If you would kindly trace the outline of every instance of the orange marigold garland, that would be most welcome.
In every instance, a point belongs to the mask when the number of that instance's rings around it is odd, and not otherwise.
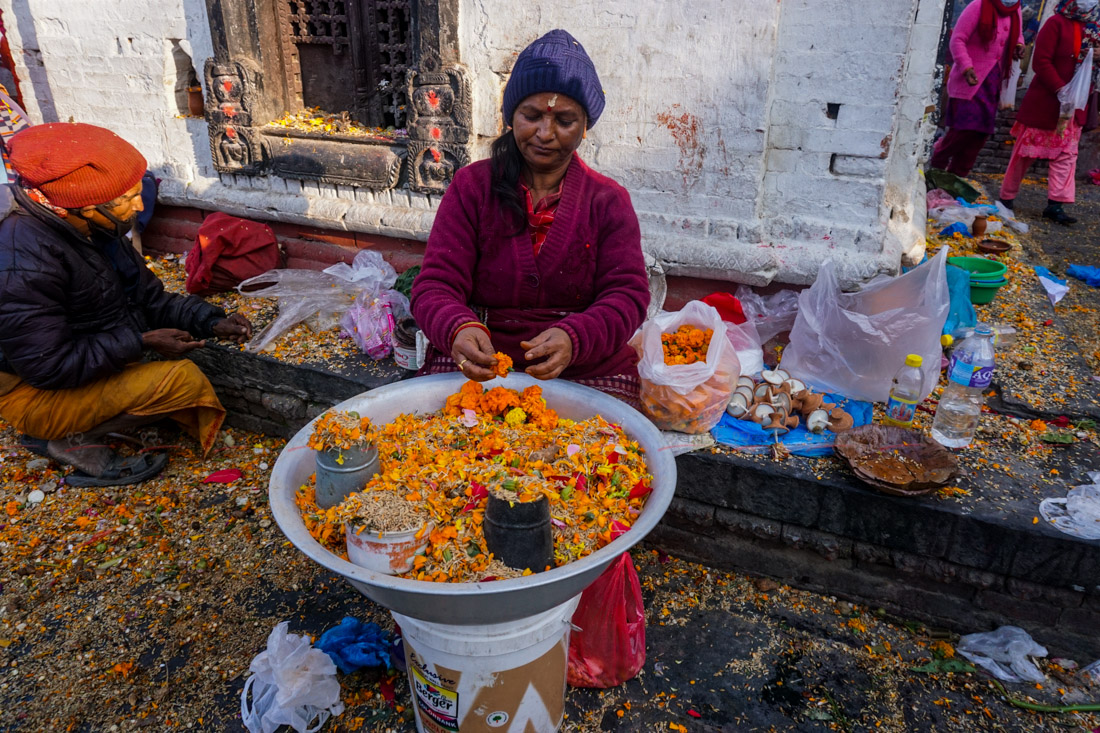
[[[502,576],[501,567],[488,552],[481,529],[489,490],[507,490],[523,501],[532,501],[544,495],[550,500],[554,542],[554,564],[561,565],[586,556],[629,529],[644,506],[651,484],[642,449],[620,429],[598,416],[579,422],[561,419],[546,403],[538,386],[530,386],[521,393],[498,387],[487,391],[477,382],[469,382],[448,398],[442,412],[426,415],[402,415],[374,432],[382,463],[380,473],[365,486],[364,491],[394,491],[427,513],[432,523],[428,546],[405,577],[438,582],[467,582]],[[342,520],[347,519],[347,507],[319,511],[312,499],[312,488],[307,486],[296,497],[308,529],[323,545],[344,556]]]
[[[666,365],[691,364],[701,361],[706,361],[707,354],[713,333],[712,329],[703,330],[689,325],[683,325],[675,333],[662,333],[662,343]]]

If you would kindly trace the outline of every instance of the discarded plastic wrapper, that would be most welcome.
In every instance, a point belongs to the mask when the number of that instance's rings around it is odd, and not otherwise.
[[[1036,643],[1025,630],[1014,626],[1003,626],[995,631],[968,635],[961,638],[956,650],[968,660],[981,667],[998,679],[1007,682],[1042,682],[1045,678],[1030,657],[1047,657],[1047,649]]]
[[[269,635],[267,649],[256,656],[249,667],[252,674],[246,682],[241,695],[241,720],[250,733],[272,733],[284,725],[288,725],[299,733],[314,733],[320,730],[331,715],[340,715],[345,707],[340,698],[340,686],[336,676],[336,666],[326,653],[312,647],[307,636],[287,633],[288,622],[281,622]]]
[[[1100,539],[1100,472],[1092,472],[1087,475],[1093,483],[1075,487],[1069,491],[1065,498],[1050,498],[1042,500],[1039,510],[1044,519],[1064,533],[1087,539]]]
[[[1100,660],[1098,660],[1082,668],[1081,672],[1095,684],[1100,685]]]
[[[1067,280],[1057,278],[1051,271],[1044,267],[1040,266],[1035,266],[1034,270],[1046,292],[1051,303],[1055,305],[1067,294],[1069,289]]]
[[[1008,227],[1020,233],[1025,234],[1029,232],[1029,225],[1016,219],[1014,212],[1006,207],[1003,203],[998,200],[995,203],[997,214]]]

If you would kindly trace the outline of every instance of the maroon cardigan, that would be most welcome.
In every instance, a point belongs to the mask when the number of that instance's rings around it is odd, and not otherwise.
[[[590,170],[575,153],[563,181],[561,199],[540,254],[535,258],[526,222],[517,232],[517,219],[504,210],[491,190],[491,167],[486,159],[459,169],[441,202],[427,244],[422,269],[412,288],[412,315],[436,348],[447,354],[458,326],[483,318],[491,333],[493,346],[513,358],[515,370],[522,370],[527,363],[519,344],[554,326],[562,328],[572,339],[573,361],[561,376],[570,380],[636,373],[636,357],[627,342],[644,319],[650,298],[637,218],[626,190],[610,179]]]
[[[1029,127],[1045,130],[1055,130],[1058,124],[1060,105],[1057,95],[1058,90],[1072,80],[1077,64],[1077,58],[1080,48],[1075,46],[1076,35],[1074,26],[1079,24],[1056,13],[1044,23],[1036,38],[1032,60],[1035,76],[1020,106],[1017,121]],[[1078,110],[1075,116],[1076,124],[1083,125],[1085,121],[1085,110]]]

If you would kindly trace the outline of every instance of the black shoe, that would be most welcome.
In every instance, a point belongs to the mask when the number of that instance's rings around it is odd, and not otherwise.
[[[1042,211],[1042,216],[1064,226],[1069,226],[1074,224],[1079,220],[1066,214],[1061,204],[1051,203]]]
[[[999,199],[999,201],[1004,207],[1010,211],[1014,211],[1014,199]]]

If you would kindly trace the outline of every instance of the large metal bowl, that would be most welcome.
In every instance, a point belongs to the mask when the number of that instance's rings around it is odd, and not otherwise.
[[[649,469],[653,476],[653,490],[632,528],[607,546],[582,559],[548,571],[517,579],[472,583],[432,583],[380,574],[352,564],[329,552],[309,535],[294,501],[295,492],[315,470],[315,452],[305,445],[314,423],[302,428],[288,443],[274,465],[269,486],[270,505],[276,521],[287,538],[311,559],[345,578],[364,595],[392,611],[424,621],[460,625],[494,624],[532,616],[568,601],[589,586],[613,560],[642,539],[660,521],[672,498],[677,480],[673,454],[665,448],[660,432],[641,414],[617,399],[592,389],[561,380],[539,382],[524,374],[517,373],[485,384],[521,390],[533,384],[541,385],[546,402],[563,418],[581,420],[598,414],[619,425],[644,448]],[[415,378],[372,390],[337,405],[334,410],[353,410],[379,424],[389,423],[401,413],[428,413],[440,409],[448,395],[455,393],[466,380],[460,373]]]

